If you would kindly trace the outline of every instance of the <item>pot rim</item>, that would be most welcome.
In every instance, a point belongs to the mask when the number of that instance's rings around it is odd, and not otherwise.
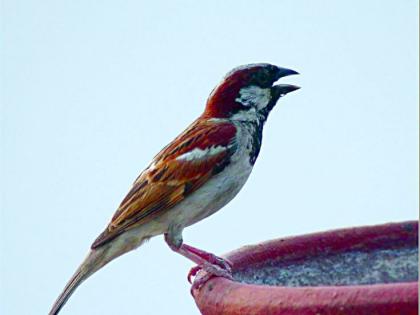
[[[295,310],[289,314],[314,314],[313,309],[333,312],[351,307],[355,314],[362,314],[364,310],[377,311],[383,309],[391,312],[394,307],[396,313],[406,307],[417,310],[418,292],[418,281],[406,282],[351,285],[336,285],[291,287],[241,283],[219,277],[215,277],[206,282],[201,289],[192,292],[197,305],[204,314],[219,314],[217,309],[232,310],[229,314],[239,314],[248,308],[253,310],[253,314],[262,314],[285,309]],[[309,259],[321,254],[333,254],[360,249],[368,250],[400,248],[418,246],[418,221],[407,221],[403,222],[339,229],[265,241],[259,244],[245,246],[224,255],[233,265],[233,270],[239,270],[247,266],[257,265],[268,259],[274,259],[281,256],[286,262],[298,261],[304,258]],[[205,274],[203,271],[196,279]],[[242,309],[240,313],[234,309]],[[258,308],[265,311],[258,312]],[[357,309],[363,310],[357,313]]]

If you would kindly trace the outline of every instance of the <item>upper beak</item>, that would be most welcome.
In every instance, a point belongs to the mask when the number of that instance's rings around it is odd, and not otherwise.
[[[277,70],[276,81],[280,78],[285,77],[291,75],[295,75],[300,74],[297,71],[290,69],[279,67],[277,67],[278,71]]]

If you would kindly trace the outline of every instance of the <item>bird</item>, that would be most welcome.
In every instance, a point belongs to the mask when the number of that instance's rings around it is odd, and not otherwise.
[[[281,97],[301,87],[289,84],[275,84],[280,78],[298,74],[296,71],[266,63],[256,63],[239,66],[228,72],[209,95],[203,113],[179,135],[158,153],[136,179],[103,232],[94,240],[87,255],[52,306],[49,315],[58,314],[78,286],[90,276],[115,258],[135,249],[154,236],[163,235],[170,249],[194,262],[198,266],[190,270],[188,279],[196,274],[198,270],[204,270],[209,276],[219,276],[232,279],[232,265],[227,260],[184,243],[182,235],[183,229],[215,213],[231,201],[239,192],[249,177],[260,152],[263,128],[269,114]]]

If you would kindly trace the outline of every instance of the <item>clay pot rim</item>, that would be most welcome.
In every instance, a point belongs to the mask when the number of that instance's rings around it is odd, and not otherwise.
[[[289,262],[299,261],[313,257],[325,255],[324,247],[328,247],[330,254],[336,254],[363,249],[364,250],[375,250],[399,248],[418,246],[418,221],[413,220],[403,222],[364,226],[360,227],[344,228],[318,232],[295,236],[282,237],[255,244],[246,245],[221,256],[233,263],[234,270],[244,267],[261,263],[268,259],[274,259],[281,257],[286,263]],[[312,245],[317,242],[318,248]],[[292,255],[286,251],[293,251]],[[393,244],[389,243],[394,240]]]
[[[277,310],[275,303],[284,303],[288,307],[299,305],[300,314],[313,314],[305,311],[315,307],[330,310],[337,310],[337,305],[362,308],[373,305],[385,309],[389,307],[401,307],[402,303],[414,307],[417,303],[418,281],[405,282],[350,285],[337,285],[290,287],[243,283],[218,277],[210,279],[200,290],[192,292],[195,300],[201,311],[207,314],[219,314],[213,311],[218,307],[235,310],[238,306],[253,309]],[[397,223],[389,223],[379,225],[340,229],[284,238],[279,238],[252,245],[242,247],[223,256],[231,261],[235,270],[261,263],[267,259],[274,259],[280,256],[290,262],[319,255],[327,248],[331,254],[360,249],[369,250],[399,248],[418,246],[418,221],[408,221]],[[402,296],[404,301],[395,301],[396,296]],[[314,242],[320,246],[313,246]],[[334,301],[333,306],[330,301]],[[204,310],[214,310],[209,312]]]

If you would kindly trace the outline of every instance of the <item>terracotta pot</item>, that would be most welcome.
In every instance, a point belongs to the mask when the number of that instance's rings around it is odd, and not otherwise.
[[[286,314],[290,315],[363,314],[369,315],[380,314],[418,314],[418,221],[343,229],[269,241],[261,244],[243,247],[224,256],[232,262],[235,282],[219,277],[210,279],[201,289],[192,292],[199,310],[205,315],[228,314]]]

